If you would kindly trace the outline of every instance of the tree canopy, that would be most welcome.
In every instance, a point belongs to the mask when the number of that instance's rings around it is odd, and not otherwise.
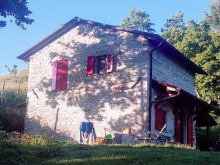
[[[161,29],[163,37],[167,39],[167,41],[171,43],[172,44],[178,43],[177,42],[182,40],[184,35],[185,35],[185,32],[186,28],[185,23],[183,19],[184,14],[180,11],[178,11],[178,12],[171,17],[172,18],[167,19],[166,23],[164,24],[164,28]]]
[[[148,32],[156,32],[154,31],[156,30],[151,27],[155,24],[153,23],[152,23],[149,17],[149,14],[145,11],[144,11],[137,9],[131,9],[129,12],[129,13],[128,17],[124,18],[121,25],[119,25],[123,28],[133,30],[138,30]]]
[[[0,0],[0,28],[6,27],[8,19],[12,22],[14,21],[16,25],[22,28],[23,29],[25,29],[25,25],[32,24],[34,20],[29,18],[29,15],[33,13],[28,9],[27,4],[28,4],[27,0]]]
[[[220,0],[215,0],[211,3],[210,7],[211,13],[211,15],[210,15],[206,13],[206,18],[210,24],[214,29],[220,30]]]

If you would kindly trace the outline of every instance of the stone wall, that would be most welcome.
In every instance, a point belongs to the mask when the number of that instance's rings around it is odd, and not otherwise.
[[[25,125],[25,130],[32,133],[40,133],[56,137],[63,140],[75,139],[79,140],[79,130],[80,122],[87,121],[93,122],[96,130],[97,136],[104,136],[105,132],[105,128],[116,131],[121,132],[123,128],[129,126],[132,128],[131,132],[138,135],[143,134],[147,124],[147,57],[145,52],[149,51],[150,47],[147,40],[142,37],[126,32],[109,29],[103,29],[97,26],[95,26],[89,25],[80,25],[74,28],[58,39],[30,57],[29,68],[28,93],[28,107]],[[173,84],[178,85],[192,93],[193,89],[192,75],[187,72],[172,60],[163,55],[156,55],[154,58],[154,75],[156,79],[166,81]],[[87,60],[87,55],[92,55],[96,56],[113,53],[116,57],[117,68],[115,72],[104,75],[87,76],[86,72]],[[52,63],[56,60],[60,60],[65,59],[69,60],[68,73],[68,89],[65,91],[51,91]],[[143,79],[132,89],[128,88],[137,82],[140,77]],[[114,90],[114,86],[121,86],[127,90]],[[177,75],[176,71],[180,72],[181,76]]]
[[[171,84],[181,88],[190,93],[194,95],[196,95],[195,90],[195,76],[184,68],[179,64],[174,61],[174,59],[168,58],[167,58],[166,54],[160,51],[155,51],[153,55],[153,78],[157,80]]]
[[[34,55],[30,57],[29,69],[28,108],[26,123],[26,131],[34,133],[45,133],[65,140],[71,138],[78,140],[79,136],[79,130],[80,122],[85,121],[90,121],[94,123],[97,136],[104,136],[105,127],[115,131],[122,131],[123,127],[130,126],[134,134],[140,134],[146,124],[147,88],[147,72],[146,57],[140,53],[147,48],[147,40],[142,40],[137,36],[124,32],[116,32],[110,29],[104,30],[98,27],[82,26],[77,26],[57,40]],[[116,56],[117,71],[106,75],[101,75],[87,76],[86,72],[87,60],[87,55],[93,55],[97,56],[112,53]],[[51,90],[52,62],[59,59],[68,59],[69,63],[68,84],[68,90],[59,92]],[[137,82],[140,76],[142,79],[135,88],[131,89],[128,88]],[[128,89],[115,91],[113,86],[121,86]]]

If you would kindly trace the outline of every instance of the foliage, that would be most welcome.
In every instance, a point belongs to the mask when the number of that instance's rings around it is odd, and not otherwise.
[[[69,142],[61,142],[50,139],[43,136],[35,135],[31,135],[25,134],[20,136],[15,139],[11,138],[4,138],[0,139],[0,164],[92,164],[134,164],[170,164],[168,165],[177,164],[204,164],[204,162],[207,164],[220,164],[220,153],[200,152],[194,150],[178,146],[158,146],[145,144],[139,145],[132,145],[134,146],[126,145],[82,145],[76,144]]]
[[[212,2],[210,6],[211,11],[211,15],[210,16],[207,12],[206,14],[206,18],[210,24],[214,29],[220,30],[220,0],[216,0],[212,1]]]
[[[210,128],[209,137],[209,142],[207,142],[207,136],[206,127],[201,127],[200,129],[198,126],[196,131],[197,133],[196,138],[197,136],[196,142],[197,140],[197,144],[201,150],[209,150],[211,146],[213,148],[214,148],[216,143],[216,141],[220,141],[220,125],[218,124],[218,125],[210,127],[209,130]],[[218,123],[220,123],[220,118],[219,116],[216,120],[217,124]]]
[[[16,77],[17,71],[18,73],[17,66],[18,65],[13,65],[13,67],[11,69],[9,66],[5,65],[5,67],[8,71],[8,72]]]
[[[11,90],[7,90],[3,92],[2,93],[1,97],[1,102],[0,106],[3,107],[14,107],[19,105],[20,104],[25,103],[26,99],[26,91],[16,92],[18,91]]]
[[[178,12],[169,19],[166,20],[168,21],[164,24],[164,28],[161,29],[163,37],[167,39],[167,41],[171,43],[172,44],[174,44],[180,41],[182,41],[185,34],[186,27],[183,19],[184,14],[180,11]]]
[[[57,140],[46,136],[40,135],[29,134],[23,133],[25,134],[22,134],[16,137],[13,137],[9,136],[5,137],[5,140],[9,141],[7,142],[16,143],[20,143],[30,145],[45,145],[57,143],[57,144],[61,143],[61,142]]]
[[[1,0],[0,3],[0,16],[4,18],[1,18],[0,21],[0,28],[5,27],[7,23],[7,19],[9,16],[11,23],[12,21],[12,17],[13,17],[15,24],[23,29],[25,29],[25,24],[32,24],[34,20],[29,18],[29,16],[32,12],[28,9],[27,4],[28,4],[27,0]]]
[[[162,31],[166,31],[172,29],[172,30],[175,29],[186,29],[184,19],[183,21],[183,16],[184,16],[183,12],[179,11],[175,13],[176,14],[171,17],[172,18],[167,19],[167,21],[164,25],[165,29],[162,28]]]
[[[149,14],[144,11],[137,9],[131,9],[129,12],[129,13],[128,17],[124,18],[122,23],[121,26],[121,27],[126,29],[137,30],[149,32],[154,32],[156,31],[152,28],[150,27],[154,25],[154,23],[152,23],[149,17]]]

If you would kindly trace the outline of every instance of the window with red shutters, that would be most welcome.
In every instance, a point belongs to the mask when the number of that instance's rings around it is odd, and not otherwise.
[[[165,124],[166,120],[166,112],[161,109],[162,108],[157,108],[155,111],[155,129],[157,130],[161,130]]]
[[[112,54],[108,54],[110,55],[93,56],[88,56],[87,61],[87,75],[100,74],[105,74],[113,72],[114,68],[114,55]]]
[[[57,90],[57,91],[61,90],[65,90],[67,89],[67,85],[68,71],[68,60],[58,60],[53,63],[53,69],[52,80],[52,84],[51,89],[53,90]]]

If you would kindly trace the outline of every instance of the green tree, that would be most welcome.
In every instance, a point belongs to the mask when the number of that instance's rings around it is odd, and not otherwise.
[[[18,70],[17,69],[17,65],[13,65],[13,67],[11,69],[9,66],[5,65],[5,67],[8,71],[8,72],[14,76],[15,77],[16,77]]]
[[[162,28],[161,32],[162,31],[175,30],[182,29],[186,29],[185,24],[183,17],[184,16],[183,12],[179,11],[175,13],[171,18],[167,19],[167,21],[164,25],[165,28]]]
[[[210,39],[209,43],[204,51],[200,53],[196,54],[196,56],[193,60],[200,65],[209,75],[207,76],[198,75],[196,81],[197,87],[201,96],[207,101],[216,102],[220,105],[220,41],[220,35],[215,35],[217,34],[210,30],[209,35]]]
[[[210,16],[207,12],[206,14],[206,18],[210,24],[214,29],[220,30],[220,0],[213,0],[210,6],[211,14]]]
[[[119,25],[123,28],[133,30],[138,30],[148,32],[156,32],[154,31],[156,30],[151,27],[155,24],[153,23],[152,23],[149,17],[149,14],[145,11],[144,11],[137,9],[131,9],[129,12],[129,13],[128,17],[124,18],[121,25]]]
[[[209,24],[205,21],[201,21],[198,25],[195,21],[191,20],[189,21],[188,22],[188,26],[186,30],[184,31],[184,35],[182,36],[182,40],[175,43],[175,47],[178,49],[189,58],[192,60],[193,60],[198,53],[201,53],[206,50],[207,46],[208,45],[209,45],[211,40],[211,36],[209,34],[210,28]]]
[[[34,20],[29,18],[28,16],[33,13],[28,9],[27,4],[28,3],[27,0],[0,0],[0,17],[1,15],[0,22],[0,28],[5,27],[7,24],[7,18],[10,18],[11,23],[13,17],[15,24],[23,29],[25,29],[25,25],[32,24]]]
[[[171,17],[172,18],[167,19],[166,23],[164,24],[164,28],[161,29],[162,35],[163,37],[167,39],[167,41],[174,45],[174,47],[176,43],[182,41],[185,34],[185,32],[186,28],[185,23],[183,19],[184,14],[180,11],[178,11],[178,12]]]

